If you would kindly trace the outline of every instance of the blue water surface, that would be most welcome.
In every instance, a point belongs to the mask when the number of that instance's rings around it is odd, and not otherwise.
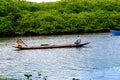
[[[77,78],[81,80],[119,80],[120,78],[120,40],[120,36],[114,36],[110,34],[112,33],[95,33],[91,34],[80,34],[80,36],[82,43],[86,42],[90,42],[91,43],[81,48],[65,48],[47,49],[27,50],[23,50],[17,51],[12,47],[15,43],[15,41],[16,37],[8,38],[0,38],[0,77],[10,77],[15,78],[19,80],[25,80],[25,78],[24,74],[28,74],[26,73],[32,74],[32,80],[43,80],[43,76],[47,76],[47,80],[72,80],[72,78]],[[29,46],[37,46],[44,43],[51,44],[59,44],[74,43],[77,37],[77,35],[55,35],[53,36],[44,36],[24,37],[18,37],[20,38]],[[37,72],[42,70],[42,74],[41,78],[37,76]]]

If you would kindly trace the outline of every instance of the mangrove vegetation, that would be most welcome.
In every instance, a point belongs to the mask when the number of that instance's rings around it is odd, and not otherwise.
[[[111,29],[119,29],[120,27],[120,0],[61,0],[54,2],[41,2],[43,3],[28,2],[25,0],[1,0],[0,3],[0,36],[11,36],[38,35],[45,35],[64,34],[82,33],[99,32],[106,32],[110,30]]]

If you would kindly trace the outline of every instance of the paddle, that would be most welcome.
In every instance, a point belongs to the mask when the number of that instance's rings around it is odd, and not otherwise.
[[[25,46],[29,46],[25,44],[22,39],[20,39]]]

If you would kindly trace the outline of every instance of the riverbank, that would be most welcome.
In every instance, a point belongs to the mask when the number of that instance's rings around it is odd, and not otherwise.
[[[118,7],[120,7],[120,1],[118,0],[95,0],[97,1],[91,0],[87,0],[63,1],[65,0],[55,2],[39,3],[30,2],[14,0],[2,0],[0,3],[1,3],[0,7],[2,8],[0,12],[1,13],[0,18],[0,35],[1,37],[6,36],[26,36],[43,35],[47,35],[66,34],[71,34],[80,33],[78,34],[84,33],[103,32],[107,32],[111,29],[116,29],[116,28],[120,29],[119,25],[120,25],[119,21],[120,19],[120,11]]]
[[[0,80],[16,80],[18,79],[8,78],[0,78]]]

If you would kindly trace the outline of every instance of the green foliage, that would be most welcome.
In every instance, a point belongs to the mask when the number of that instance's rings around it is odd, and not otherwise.
[[[40,35],[59,34],[76,33],[80,33],[95,32],[108,31],[111,29],[120,29],[120,22],[119,24],[120,16],[120,0],[60,0],[56,2],[38,3],[31,2],[27,2],[24,0],[1,0],[0,3],[0,34],[4,36],[19,35]]]
[[[79,80],[81,79],[75,78],[71,79],[74,80]]]
[[[47,80],[47,76],[42,76],[42,71],[38,71],[37,74],[38,74],[38,78],[42,78],[43,80]],[[32,80],[32,74],[28,73],[24,74],[24,76],[25,76],[27,80]]]
[[[24,76],[28,79],[26,80],[31,80],[32,74],[26,73],[28,74],[24,74]]]
[[[44,75],[43,80],[47,80],[47,76],[45,76]]]
[[[38,71],[38,76],[40,77],[42,75],[42,71]]]
[[[0,78],[0,80],[16,80],[18,79],[8,78]]]

